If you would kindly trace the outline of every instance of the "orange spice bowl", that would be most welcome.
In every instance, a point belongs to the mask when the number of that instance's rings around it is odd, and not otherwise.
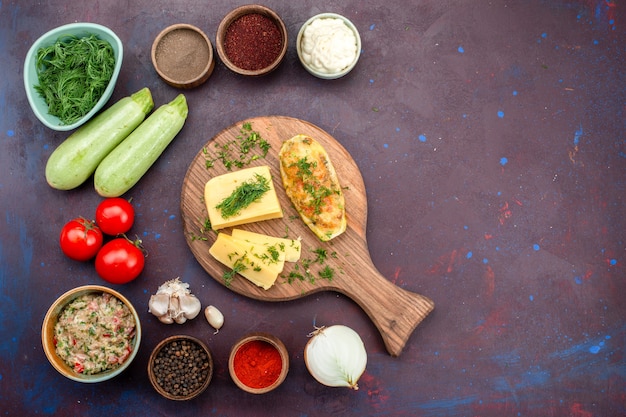
[[[230,375],[235,384],[244,391],[254,394],[263,394],[271,391],[278,387],[286,378],[289,368],[289,354],[283,342],[273,335],[261,332],[254,332],[238,340],[231,349],[228,366]]]
[[[218,55],[225,66],[236,73],[247,76],[259,76],[267,74],[276,69],[282,61],[286,54],[288,45],[288,34],[285,24],[278,14],[265,6],[253,4],[241,6],[233,10],[224,17],[218,27],[216,37],[216,48]]]

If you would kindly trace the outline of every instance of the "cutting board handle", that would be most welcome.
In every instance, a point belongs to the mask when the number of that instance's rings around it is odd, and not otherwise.
[[[434,308],[434,302],[425,296],[406,290],[395,285],[379,273],[371,263],[367,268],[368,276],[351,283],[350,279],[342,281],[340,291],[352,299],[365,311],[379,331],[389,355],[396,357],[400,355],[412,333],[417,326]]]

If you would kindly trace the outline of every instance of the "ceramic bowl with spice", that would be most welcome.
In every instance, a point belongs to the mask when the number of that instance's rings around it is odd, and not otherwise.
[[[221,61],[232,71],[239,74],[249,76],[261,76],[271,72],[277,68],[285,56],[288,45],[288,36],[286,27],[283,21],[277,13],[263,5],[246,5],[237,8],[226,15],[219,24],[216,37],[216,48]]]
[[[85,383],[95,383],[108,380],[122,373],[131,363],[138,352],[141,340],[141,327],[139,317],[131,302],[117,291],[107,287],[98,285],[86,285],[69,290],[56,299],[47,312],[42,324],[42,343],[44,352],[51,365],[64,376],[72,380]]]
[[[231,350],[229,360],[229,373],[235,384],[244,391],[255,394],[263,394],[271,391],[278,387],[286,378],[289,368],[289,355],[287,349],[280,339],[273,335],[262,332],[255,332],[243,337],[234,344]]]
[[[55,28],[44,34],[35,41],[27,52],[24,64],[24,84],[28,101],[36,117],[46,126],[56,131],[67,131],[75,129],[90,119],[103,108],[112,95],[121,69],[123,57],[123,43],[111,29],[104,26],[92,23],[72,23]],[[66,80],[65,85],[71,85],[61,95],[52,87],[56,80]]]
[[[335,79],[343,77],[355,67],[360,57],[361,43],[359,32],[353,23],[344,16],[334,13],[321,13],[310,18],[303,24],[297,36],[296,45],[298,57],[304,68],[311,74],[322,79]]]
[[[213,49],[211,42],[204,32],[195,26],[188,24],[181,23],[167,27],[158,34],[153,43],[151,51],[151,57],[155,70],[166,83],[174,87],[186,89],[194,88],[204,83],[212,74],[215,64]]]
[[[212,378],[214,366],[211,352],[205,343],[195,337],[186,335],[175,335],[162,340],[154,349],[149,359],[148,368],[149,379],[155,390],[167,399],[181,401],[193,399],[206,390]]]

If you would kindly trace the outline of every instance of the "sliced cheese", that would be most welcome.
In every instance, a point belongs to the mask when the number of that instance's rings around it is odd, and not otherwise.
[[[278,251],[282,259],[283,259],[287,262],[296,262],[300,259],[301,253],[301,243],[300,239],[292,239],[276,237],[236,228],[232,230],[232,237],[238,239],[270,248],[273,247]]]
[[[279,257],[275,257],[273,252],[268,251],[267,247],[238,239],[224,233],[218,233],[217,239],[210,248],[209,253],[217,260],[221,263],[232,269],[236,269],[238,273],[256,285],[266,290],[272,286],[283,269],[285,260]]]
[[[210,222],[213,229],[216,230],[248,223],[278,218],[283,218],[283,213],[274,186],[269,166],[261,166],[245,169],[217,176],[210,179],[205,185],[204,198]],[[257,201],[242,209],[238,214],[225,218],[223,217],[221,212],[216,206],[220,204],[224,199],[230,196],[238,187],[247,182],[255,181],[257,174],[267,178],[270,189]]]

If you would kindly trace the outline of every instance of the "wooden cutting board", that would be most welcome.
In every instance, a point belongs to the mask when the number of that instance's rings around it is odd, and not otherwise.
[[[215,157],[220,148],[233,141],[239,140],[243,123],[250,123],[253,131],[258,132],[262,138],[271,144],[271,149],[265,158],[260,158],[247,166],[269,165],[277,194],[283,208],[284,218],[237,226],[243,229],[279,237],[302,238],[302,260],[296,264],[286,263],[283,274],[269,290],[263,290],[239,275],[230,283],[229,288],[239,294],[259,300],[270,301],[282,301],[298,299],[320,291],[334,291],[345,295],[357,303],[366,313],[378,329],[389,353],[393,356],[400,355],[414,329],[434,309],[434,303],[426,297],[397,287],[379,273],[371,260],[366,239],[367,204],[365,187],[360,171],[349,153],[331,135],[309,122],[284,116],[270,116],[247,119],[226,128],[206,144],[198,153],[190,165],[183,182],[181,198],[181,207],[186,241],[197,260],[210,276],[224,286],[223,274],[228,269],[209,254],[209,249],[216,237],[215,231],[206,231],[204,227],[208,218],[203,196],[205,183],[212,177],[230,172],[218,160],[208,169],[206,161]],[[321,242],[301,220],[284,191],[280,177],[278,154],[283,141],[291,138],[297,134],[305,134],[314,138],[326,149],[336,170],[345,196],[348,227],[344,233],[329,242]],[[312,283],[310,279],[288,279],[291,271],[301,276],[307,260],[315,260],[320,249],[325,249],[328,256],[323,264],[315,263],[310,265],[311,276],[316,277]],[[332,279],[323,279],[318,276],[318,271],[328,265],[334,272]],[[230,234],[231,229],[223,229],[226,233]]]

